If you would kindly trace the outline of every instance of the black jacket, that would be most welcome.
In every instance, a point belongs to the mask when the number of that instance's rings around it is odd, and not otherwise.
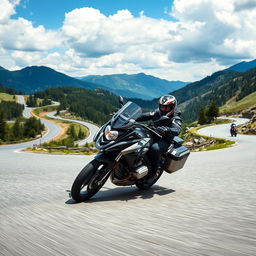
[[[142,113],[142,115],[135,121],[147,121],[152,120],[151,126],[153,126],[158,133],[162,136],[163,140],[167,141],[171,141],[172,140],[174,136],[178,136],[180,134],[181,130],[181,126],[182,122],[181,117],[180,118],[181,112],[177,109],[172,116],[168,117],[163,120],[160,119],[161,117],[160,111],[158,109],[152,112]]]

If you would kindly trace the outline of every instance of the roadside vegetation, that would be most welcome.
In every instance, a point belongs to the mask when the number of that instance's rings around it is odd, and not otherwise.
[[[221,107],[220,108],[220,114],[235,114],[239,113],[244,110],[247,109],[255,104],[256,104],[256,92],[254,92],[252,93],[238,101],[232,100],[227,103]]]
[[[11,123],[7,123],[4,118],[3,114],[0,111],[0,144],[5,144],[18,143],[36,138],[41,136],[45,128],[43,124],[38,120],[34,117],[28,118],[30,119],[25,119],[20,117],[15,120],[15,121]]]
[[[205,127],[220,124],[231,123],[231,120],[225,119],[216,119],[219,115],[219,108],[215,102],[211,102],[208,106],[201,107],[198,114],[198,120],[188,125],[184,124],[181,136],[184,140],[184,145],[188,147],[192,152],[202,151],[213,150],[229,147],[235,144],[235,142],[229,140],[201,135],[198,131],[199,130]]]
[[[220,149],[224,148],[229,147],[235,144],[235,142],[233,141],[228,140],[220,138],[218,138],[202,135],[197,131],[205,127],[209,126],[209,123],[208,125],[200,125],[196,127],[192,127],[189,129],[187,131],[184,135],[183,133],[183,138],[185,141],[184,145],[188,147],[192,152],[204,151]],[[217,122],[212,122],[210,125],[213,125],[220,124],[217,119]],[[221,124],[230,122],[230,120],[222,120]]]
[[[0,144],[5,144],[16,143],[25,141],[36,138],[36,137],[41,135],[45,128],[44,126],[40,121],[33,117],[26,119],[22,117],[22,113],[24,108],[24,106],[15,102],[15,95],[8,94],[4,93],[1,93],[0,112]]]
[[[57,153],[70,154],[68,153],[75,154],[91,154],[97,151],[94,147],[94,144],[87,144],[82,147],[78,146],[77,142],[87,137],[89,133],[88,129],[84,126],[79,124],[61,120],[53,119],[46,116],[46,113],[52,112],[57,110],[57,106],[47,106],[34,109],[32,113],[34,115],[38,118],[41,118],[49,120],[55,123],[61,127],[61,133],[56,137],[52,141],[35,146],[26,150],[31,151],[45,153]]]
[[[3,93],[0,93],[0,102],[5,101],[16,102],[16,96],[15,95],[11,95],[6,93],[1,92]]]

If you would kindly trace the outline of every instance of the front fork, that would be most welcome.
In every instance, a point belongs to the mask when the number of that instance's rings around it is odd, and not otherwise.
[[[111,155],[111,159],[106,153],[107,152],[101,151],[95,157],[96,160],[103,165],[103,168],[98,169],[96,173],[95,174],[96,178],[99,174],[100,178],[97,183],[99,184],[97,185],[101,185],[110,174],[113,168],[116,163],[115,158],[112,156]],[[112,158],[113,157],[113,160]]]

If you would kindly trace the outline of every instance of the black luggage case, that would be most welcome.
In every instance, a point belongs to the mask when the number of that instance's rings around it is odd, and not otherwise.
[[[169,172],[167,173],[172,173],[181,169],[184,165],[190,153],[188,149],[184,146],[180,146],[176,148],[172,148],[166,152],[166,158],[164,166],[165,171]]]

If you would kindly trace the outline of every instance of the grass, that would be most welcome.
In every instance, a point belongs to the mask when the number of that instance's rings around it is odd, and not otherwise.
[[[14,95],[12,95],[5,93],[0,93],[0,102],[3,101],[11,101],[16,102],[16,96],[14,99]]]
[[[28,148],[27,147],[26,151],[40,153],[44,153],[61,154],[65,154],[82,155],[92,155],[96,153],[96,150],[95,152],[91,151],[87,152],[80,151],[67,149],[45,149],[37,148],[39,149],[31,148],[32,147]]]
[[[256,92],[254,92],[252,93],[240,100],[236,102],[237,101],[232,101],[231,103],[227,104],[223,105],[225,106],[220,107],[220,113],[223,114],[227,114],[238,113],[256,104]]]
[[[33,113],[38,116],[41,114],[39,113],[45,112],[49,112],[56,111],[58,107],[59,106],[42,106],[44,107],[39,107],[33,110]],[[51,119],[46,117],[45,117],[47,119]]]
[[[198,131],[199,130],[205,127],[210,126],[208,125],[202,125],[204,126],[200,126],[191,128],[189,132],[190,132],[193,137],[193,135],[195,136],[204,138],[206,141],[215,140],[215,143],[212,145],[206,147],[200,148],[196,151],[204,151],[215,150],[229,147],[235,144],[235,141],[231,141],[226,139],[211,137],[199,134]],[[227,119],[226,121],[228,121]]]

